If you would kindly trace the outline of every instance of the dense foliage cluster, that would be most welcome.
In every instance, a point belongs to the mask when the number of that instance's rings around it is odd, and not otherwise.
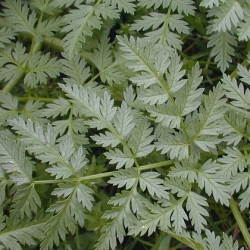
[[[99,249],[176,249],[184,245],[197,249],[221,250],[250,248],[249,221],[250,187],[250,146],[250,69],[250,0],[17,0],[5,0],[0,3],[0,217],[0,249],[16,250],[21,249]]]

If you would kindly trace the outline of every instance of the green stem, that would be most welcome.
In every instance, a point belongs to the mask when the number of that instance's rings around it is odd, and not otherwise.
[[[117,171],[111,171],[111,172],[96,174],[87,176],[79,177],[79,179],[68,179],[60,180],[62,179],[54,180],[44,180],[38,181],[40,180],[34,181],[34,184],[46,184],[59,183],[69,181],[67,182],[82,181],[88,181],[102,178],[114,176],[113,175],[119,172]],[[169,166],[173,165],[174,162],[171,160],[167,161],[165,161],[157,163],[145,165],[139,167],[140,171],[144,171],[150,169],[158,168],[160,167]]]
[[[230,207],[233,214],[239,227],[244,238],[249,249],[250,249],[250,235],[245,223],[244,222],[244,221],[236,203],[234,199],[232,197],[229,201],[230,203]]]
[[[12,88],[16,85],[17,85],[20,80],[24,75],[24,72],[23,71],[21,72],[14,78],[13,78],[10,80],[8,82],[3,88],[1,91],[2,93],[6,93],[10,92]]]

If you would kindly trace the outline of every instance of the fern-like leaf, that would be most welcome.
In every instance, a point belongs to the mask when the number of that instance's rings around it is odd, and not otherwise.
[[[9,175],[12,180],[18,185],[24,184],[25,183],[29,183],[32,181],[32,177],[33,167],[32,163],[26,158],[23,145],[19,146],[13,141],[12,141],[4,136],[0,135],[0,156],[1,154],[0,162],[2,166],[6,171]]]
[[[24,188],[18,190],[14,195],[12,208],[13,210],[11,211],[22,219],[26,218],[24,217],[26,216],[30,218],[31,218],[32,214],[32,213],[37,214],[38,208],[42,207],[41,206],[41,200],[38,194],[35,189],[34,185],[30,185]]]
[[[30,11],[30,10],[27,4],[22,4],[22,0],[9,0],[2,3],[2,4],[5,8],[4,7],[4,12],[3,14],[8,21],[8,22],[12,24],[12,28],[17,32],[24,32],[29,33],[29,34],[34,36],[35,35],[34,26],[37,20],[36,14],[34,11]]]
[[[61,69],[61,65],[59,60],[58,62],[55,58],[50,59],[50,54],[48,53],[44,55],[43,55],[39,52],[30,57],[27,64],[26,69],[28,72],[25,77],[24,79],[24,83],[31,87],[35,87],[38,84],[47,84],[48,78],[48,77],[53,78],[57,77],[60,73]]]
[[[6,247],[1,249],[19,250],[24,249],[20,246],[23,245],[27,245],[31,247],[37,245],[37,240],[40,240],[46,227],[45,228],[45,223],[48,218],[49,217],[43,218],[43,213],[39,213],[33,220],[29,219],[22,220],[17,217],[13,216],[9,218],[3,219],[5,218],[1,218],[1,222],[3,223],[1,227],[0,238],[0,247]],[[0,217],[3,217],[2,213]]]
[[[225,31],[226,32],[217,32],[213,34],[209,37],[209,41],[207,45],[209,47],[213,47],[211,52],[211,56],[215,56],[215,61],[222,72],[224,72],[229,65],[230,62],[232,62],[232,57],[230,57],[234,55],[234,49],[233,47],[237,46],[237,44],[235,36],[231,35],[229,32]]]
[[[11,43],[11,40],[13,40],[15,35],[15,32],[10,28],[4,28],[6,27],[0,29],[0,48],[2,49],[6,47],[6,43],[7,44]]]
[[[63,241],[68,233],[69,232],[74,234],[76,230],[76,223],[83,227],[85,214],[83,208],[85,207],[91,211],[93,199],[92,195],[93,191],[89,188],[80,183],[74,183],[70,184],[63,184],[59,185],[59,188],[55,189],[52,194],[60,197],[64,197],[64,199],[59,201],[56,203],[51,205],[47,211],[51,213],[56,213],[47,221],[46,226],[47,228],[43,236],[43,240],[41,244],[41,249],[44,250],[52,249],[54,244],[58,246],[61,238]]]
[[[224,84],[223,83],[223,87],[226,91],[226,96],[233,101],[230,102],[237,107],[245,109],[249,109],[250,107],[250,91],[248,88],[244,89],[244,87],[242,83],[241,82],[238,86],[236,79],[234,78],[232,79],[231,77],[224,74],[222,80]]]
[[[230,200],[229,190],[227,186],[226,187],[226,183],[228,180],[227,176],[226,178],[223,172],[219,172],[218,169],[220,169],[220,165],[216,164],[216,163],[211,161],[211,160],[206,161],[199,170],[198,175],[198,184],[201,189],[203,189],[203,187],[205,191],[209,196],[212,194],[216,202],[218,201],[222,204],[229,205],[229,198]]]
[[[228,0],[218,8],[217,7],[215,15],[216,17],[213,22],[213,31],[223,32],[230,31],[232,26],[236,28],[238,24],[243,18],[243,10],[241,6],[237,1],[233,0]]]

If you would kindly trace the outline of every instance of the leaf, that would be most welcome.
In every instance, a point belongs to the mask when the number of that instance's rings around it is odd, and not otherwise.
[[[218,160],[223,164],[222,166],[222,170],[225,175],[231,177],[236,175],[237,173],[241,172],[245,171],[244,170],[247,166],[247,162],[245,156],[235,147],[231,148],[227,148],[224,150],[223,150],[226,155],[224,155]]]
[[[188,212],[189,210],[189,217],[191,220],[192,225],[194,226],[195,230],[198,234],[201,234],[201,231],[204,229],[204,225],[207,225],[207,223],[205,219],[204,220],[204,216],[209,216],[209,214],[205,208],[203,207],[208,207],[208,204],[205,198],[200,195],[193,192],[190,192],[187,199],[187,202],[186,207]]]
[[[169,26],[172,31],[174,31],[176,30],[178,34],[189,34],[189,30],[188,23],[182,20],[183,16],[179,14],[172,14],[169,19]]]
[[[238,64],[237,67],[238,71],[238,75],[241,77],[240,80],[245,83],[249,85],[250,83],[250,71],[245,67],[240,64]]]
[[[242,40],[248,41],[250,38],[250,16],[248,12],[246,11],[244,14],[243,20],[242,21],[240,25],[237,29],[238,36],[240,41],[244,41]]]
[[[186,84],[187,80],[181,78],[184,76],[185,72],[185,70],[182,70],[183,63],[180,61],[180,57],[176,54],[175,52],[173,56],[171,56],[171,63],[167,70],[166,77],[166,78],[168,82],[169,91],[172,93],[174,93],[180,89]]]
[[[213,47],[211,52],[211,56],[213,57],[215,56],[214,62],[215,61],[222,72],[226,72],[224,71],[229,67],[229,63],[233,62],[232,61],[232,57],[230,57],[234,55],[234,49],[233,47],[237,46],[237,42],[235,36],[231,35],[229,32],[225,31],[226,32],[217,32],[211,35],[210,35],[208,44],[207,45],[208,48]]]
[[[23,145],[19,146],[13,141],[4,136],[0,135],[0,156],[1,154],[0,162],[3,168],[4,169],[5,169],[7,174],[9,174],[11,180],[15,182],[17,185],[21,185],[25,183],[30,183],[32,180],[33,164],[26,158],[24,149]]]
[[[138,177],[138,173],[134,168],[131,168],[127,169],[119,169],[117,174],[116,172],[113,177],[112,176],[108,182],[108,183],[113,184],[113,185],[119,187],[117,188],[121,188],[125,186],[126,190],[127,190],[133,187],[135,184],[139,176]]]
[[[160,175],[156,172],[143,172],[139,177],[139,183],[141,188],[143,192],[147,189],[149,193],[151,196],[155,196],[159,198],[163,198],[168,199],[169,195],[167,191],[166,191],[167,189],[168,188],[163,185],[164,181],[162,179],[158,178],[156,178]]]
[[[128,144],[130,147],[135,157],[144,157],[151,153],[154,149],[154,145],[151,144],[154,139],[154,135],[151,135],[153,128],[150,127],[150,123],[146,120],[144,119],[137,123],[135,129],[134,128],[129,139]]]
[[[67,33],[63,39],[65,52],[70,60],[82,47],[82,43],[86,42],[86,36],[92,36],[93,29],[100,29],[102,22],[100,17],[95,15],[95,6],[80,4],[82,5],[77,5],[75,9],[71,9],[68,14],[63,17],[62,21],[67,24],[62,28],[62,32]]]
[[[64,178],[62,179],[68,178],[77,174],[78,171],[84,168],[87,162],[83,153],[83,150],[81,146],[77,151],[75,150],[73,141],[67,136],[64,141],[61,142],[59,146],[60,146],[60,151],[61,157],[60,161],[58,158],[58,162],[57,165],[53,165],[46,169],[46,172],[50,173],[53,177],[54,175],[56,179]]]
[[[116,167],[118,169],[123,167],[124,165],[126,169],[127,168],[131,168],[133,166],[134,162],[134,158],[130,150],[129,149],[124,147],[122,152],[120,149],[115,148],[115,150],[108,150],[110,151],[103,154],[110,160],[110,164],[117,164]]]
[[[219,172],[218,169],[220,169],[220,165],[217,164],[211,160],[207,160],[201,167],[198,172],[198,177],[197,182],[198,180],[198,186],[202,189],[204,188],[205,192],[210,196],[212,194],[216,202],[220,201],[221,204],[225,204],[227,207],[229,204],[229,198],[230,200],[229,190],[227,186],[226,187],[226,183],[228,180],[227,176],[226,178],[223,172]]]
[[[60,242],[60,239],[64,241],[66,236],[69,233],[74,234],[76,230],[76,226],[77,222],[81,227],[85,224],[84,223],[85,214],[83,208],[92,209],[92,201],[94,200],[92,196],[93,191],[89,188],[80,183],[72,183],[68,184],[60,184],[53,194],[59,196],[63,195],[67,199],[60,200],[50,206],[46,212],[55,213],[46,223],[47,230],[45,231],[41,245],[41,250],[47,250],[52,248],[54,244],[58,246]]]
[[[239,113],[234,112],[236,111],[230,110],[230,112],[227,112],[225,116],[225,118],[226,122],[227,122],[223,132],[223,140],[227,142],[228,145],[233,144],[235,147],[241,141],[244,136],[245,138],[245,131],[247,123],[245,122],[247,122],[246,118]]]
[[[114,119],[114,125],[120,138],[125,138],[132,130],[135,125],[133,121],[134,118],[130,109],[125,102],[122,102],[121,106],[117,111],[116,115]]]
[[[139,6],[145,7],[147,8],[154,7],[154,9],[157,9],[162,5],[163,8],[166,8],[171,7],[171,10],[174,12],[176,9],[180,15],[183,11],[185,15],[191,14],[189,15],[194,15],[194,11],[195,7],[194,8],[193,3],[191,0],[183,1],[178,0],[174,2],[167,0],[139,0]]]
[[[157,140],[159,141],[155,143],[157,148],[157,150],[161,150],[161,154],[165,154],[168,153],[170,158],[171,159],[175,159],[175,158],[180,160],[189,156],[189,144],[186,140],[185,142],[184,136],[180,133],[175,133],[175,131],[172,135],[172,133],[166,133],[166,134]]]
[[[13,50],[9,47],[6,48],[6,50],[0,50],[0,66],[5,66],[0,68],[0,80],[8,81],[13,78],[15,78],[20,75],[24,73],[24,69],[22,64],[27,60],[28,54],[24,52],[26,50],[21,43],[17,42]]]
[[[57,7],[61,7],[60,8],[64,6],[67,8],[68,7],[74,4],[74,6],[76,6],[82,3],[84,1],[82,0],[55,0],[52,2],[53,6]],[[88,0],[88,2],[94,2],[94,0]]]
[[[62,67],[62,69],[67,78],[63,78],[66,83],[71,84],[84,85],[86,81],[90,76],[90,69],[87,65],[85,59],[80,57],[80,55],[77,55],[70,59],[71,60],[67,59],[67,55],[66,56],[63,52],[63,55],[66,59],[61,59]]]
[[[165,103],[168,99],[168,95],[162,91],[162,88],[158,86],[151,86],[150,88],[146,89],[145,90],[141,88],[138,97],[138,99],[142,100],[145,103],[143,104],[148,104],[151,106],[155,104],[161,104]]]
[[[136,0],[105,0],[105,4],[106,3],[112,6],[117,6],[117,7],[120,12],[123,11],[126,13],[134,14],[136,5],[133,2]]]
[[[167,104],[157,105],[158,106],[153,106],[146,108],[149,112],[151,117],[157,118],[155,120],[156,123],[159,123],[163,126],[165,126],[171,129],[178,128],[180,128],[181,119],[178,115],[176,107],[174,106],[169,102]]]
[[[193,143],[197,146],[202,150],[207,151],[214,149],[216,149],[216,145],[220,143],[220,139],[218,139],[218,135],[223,132],[223,128],[221,124],[221,120],[223,120],[224,114],[226,110],[224,107],[226,100],[222,98],[224,94],[223,90],[221,85],[217,85],[213,90],[209,92],[209,96],[205,97],[204,103],[204,107],[200,107],[199,113],[194,113],[192,118],[191,115],[186,121],[186,125],[188,129],[188,132],[193,139]]]
[[[36,154],[37,159],[39,159],[45,162],[50,162],[50,164],[52,164],[56,162],[60,159],[62,159],[59,152],[58,151],[55,147],[56,135],[52,128],[53,127],[49,124],[48,123],[47,130],[45,133],[43,127],[38,122],[34,123],[29,119],[28,119],[26,123],[23,119],[19,118],[19,119],[10,120],[9,123],[18,134],[22,135],[22,139],[27,146],[27,150],[31,152]]]
[[[160,78],[166,71],[170,63],[169,57],[163,47],[156,51],[157,55],[155,55],[155,49],[153,44],[149,42],[144,42],[138,38],[135,41],[135,38],[131,36],[130,38],[118,36],[117,38],[120,45],[120,49],[124,52],[123,57],[127,60],[131,62],[127,64],[127,67],[138,73],[136,76],[131,78],[131,81],[139,85],[143,85],[145,89],[146,88],[154,84],[160,84],[161,86],[167,84]]]
[[[136,21],[131,25],[131,30],[136,30],[138,31],[143,30],[147,30],[152,27],[153,31],[154,30],[159,27],[163,24],[167,16],[168,15],[160,13],[154,12],[152,12],[145,16],[142,16],[142,19],[138,20],[134,20]]]
[[[36,87],[36,85],[41,84],[47,84],[48,78],[48,77],[52,78],[56,78],[60,74],[61,70],[61,66],[60,61],[57,61],[55,57],[51,59],[50,58],[50,53],[43,55],[39,52],[37,53],[30,56],[27,64],[26,69],[29,72],[25,75],[24,79],[24,83],[31,87]]]
[[[129,191],[124,191],[121,193],[117,193],[115,197],[113,197],[109,202],[109,203],[120,207],[113,207],[112,210],[106,211],[103,217],[107,219],[112,219],[112,221],[107,223],[102,230],[102,234],[95,246],[97,250],[101,249],[103,250],[107,250],[111,248],[113,250],[117,247],[117,238],[120,243],[122,243],[126,234],[125,231],[136,218],[132,213],[130,208],[131,200],[133,196],[133,190]]]
[[[47,108],[43,109],[42,112],[43,116],[48,117],[46,118],[52,117],[54,118],[60,115],[61,116],[62,116],[66,115],[69,111],[71,107],[71,105],[69,101],[61,97],[58,98],[60,99],[56,99],[51,103],[47,104]]]
[[[26,216],[30,218],[32,217],[32,213],[38,214],[37,213],[39,207],[40,209],[41,205],[41,200],[38,194],[35,189],[34,185],[30,184],[32,185],[30,185],[19,190],[14,194],[12,209],[14,209],[12,211],[15,215],[20,216],[21,219],[24,219],[25,217]]]
[[[98,69],[99,71],[103,71],[106,67],[112,63],[112,55],[111,44],[109,43],[109,39],[106,37],[101,37],[100,41],[97,45],[96,49],[94,50],[94,54],[92,58],[91,59]]]
[[[203,6],[207,8],[211,8],[210,9],[214,6],[218,7],[221,1],[222,2],[223,2],[224,4],[225,0],[202,0],[200,4],[200,6]]]
[[[41,41],[43,40],[43,36],[45,36],[49,37],[54,36],[55,32],[57,32],[61,30],[62,22],[61,16],[56,18],[52,18],[48,20],[42,21],[44,22],[39,22],[35,30],[35,38],[37,41]]]
[[[248,88],[244,89],[244,87],[242,83],[241,82],[238,86],[236,79],[234,78],[231,79],[230,77],[224,74],[223,77],[222,81],[223,83],[223,87],[226,91],[226,96],[230,99],[232,99],[231,104],[235,106],[240,108],[249,109],[250,107],[250,91]]]
[[[237,241],[233,242],[233,240],[232,236],[229,236],[224,233],[223,234],[223,241],[221,247],[222,249],[229,250],[235,250],[239,249],[239,246],[238,242]],[[242,248],[239,250],[243,250],[243,248]]]
[[[171,170],[168,175],[170,177],[177,177],[179,178],[188,180],[189,183],[194,183],[197,179],[197,158],[191,157],[187,158],[189,159],[183,159],[179,162],[175,162],[175,166],[170,168],[172,169]]]
[[[102,145],[104,147],[109,147],[107,146],[116,147],[120,142],[120,140],[115,136],[111,133],[107,131],[106,130],[105,134],[101,133],[98,135],[91,136],[91,138],[95,141],[97,142],[95,143]]]
[[[18,101],[17,97],[12,96],[10,93],[0,93],[0,104],[1,102],[0,111],[0,123],[1,125],[5,125],[8,119],[10,119],[17,118],[18,114]]]
[[[213,31],[223,32],[230,31],[231,29],[231,27],[237,27],[239,22],[243,19],[243,10],[238,2],[234,0],[228,0],[218,8],[216,13],[215,15],[216,17],[213,22]]]
[[[190,113],[195,110],[199,107],[201,103],[202,95],[204,88],[201,88],[197,89],[198,87],[201,83],[203,78],[202,79],[201,73],[202,73],[198,63],[197,62],[193,68],[192,68],[190,73],[188,75],[188,80],[186,84],[177,92],[176,100],[175,101],[178,108],[178,113],[179,113],[183,116],[184,116]]]
[[[239,191],[242,187],[243,189],[246,188],[249,182],[249,174],[245,172],[241,173],[237,173],[235,176],[234,175],[231,179],[229,186],[230,189],[232,194],[235,192],[239,192]]]
[[[20,219],[14,216],[8,217],[4,223],[3,221],[5,228],[0,233],[0,240],[1,244],[6,248],[4,249],[16,250],[20,250],[22,249],[21,245],[25,245],[25,244],[31,247],[32,247],[37,244],[37,240],[40,240],[43,233],[46,228],[45,225],[45,221],[49,218],[47,217],[43,218],[43,214],[39,213],[33,220],[29,219]],[[2,223],[2,218],[1,221]]]
[[[12,27],[14,31],[19,32],[24,32],[28,33],[33,36],[35,35],[34,26],[37,20],[36,14],[34,11],[30,11],[27,4],[22,4],[21,0],[9,0],[4,2],[1,4],[5,7],[3,16],[4,15],[8,22],[12,24]]]
[[[0,48],[2,49],[6,47],[6,44],[8,44],[12,42],[13,41],[10,41],[14,39],[16,34],[15,33],[11,28],[8,28],[4,27],[0,29]]]

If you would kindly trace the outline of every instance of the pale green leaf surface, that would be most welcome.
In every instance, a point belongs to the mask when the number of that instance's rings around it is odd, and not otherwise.
[[[126,190],[127,190],[133,187],[136,182],[138,178],[138,173],[134,168],[131,168],[127,169],[120,169],[117,174],[116,172],[113,177],[112,176],[108,182],[108,183],[112,184],[118,187],[119,188],[121,188],[125,186]]]
[[[86,81],[90,76],[90,68],[88,67],[86,62],[85,59],[80,57],[80,55],[77,55],[75,56],[69,60],[67,59],[61,59],[63,73],[68,76],[66,77],[68,78],[64,78],[64,81],[69,84],[71,84],[84,85]],[[67,58],[67,55],[63,54],[64,57]]]
[[[109,150],[109,152],[104,153],[107,158],[108,159],[110,160],[110,164],[117,164],[116,167],[118,169],[123,167],[124,165],[125,167],[126,168],[130,168],[133,166],[134,162],[134,158],[130,150],[124,147],[122,152],[120,149],[115,148],[115,150]]]
[[[25,32],[30,34],[34,36],[35,35],[34,26],[37,20],[36,14],[34,11],[30,11],[27,4],[23,4],[21,0],[9,0],[4,2],[1,4],[5,7],[4,10],[4,14],[3,14],[7,20],[9,22],[12,24],[12,28],[17,32]]]
[[[208,48],[213,47],[211,52],[211,56],[216,58],[213,60],[216,62],[218,66],[221,70],[223,73],[229,67],[229,63],[233,62],[232,61],[232,57],[234,54],[234,47],[237,46],[237,42],[235,36],[231,35],[229,32],[225,31],[226,32],[217,32],[209,36],[209,40],[208,45],[207,43]]]
[[[157,196],[159,198],[163,198],[168,199],[168,196],[167,187],[163,185],[164,181],[160,178],[158,178],[159,176],[160,175],[156,172],[143,172],[139,177],[139,183],[142,190],[143,191],[145,191],[147,189],[150,195],[154,197],[155,196]]]
[[[37,240],[40,240],[43,233],[46,228],[45,225],[45,221],[49,218],[43,219],[42,213],[40,213],[32,220],[29,219],[21,220],[14,216],[9,219],[9,218],[3,223],[8,226],[3,230],[1,231],[0,236],[0,244],[4,246],[5,248],[3,249],[18,250],[22,250],[21,244],[24,245],[33,246],[37,244]]]
[[[50,54],[49,53],[45,54],[44,55],[39,52],[30,56],[27,64],[26,69],[28,73],[26,74],[24,79],[24,83],[31,87],[35,87],[38,84],[47,84],[48,78],[55,78],[60,75],[61,69],[61,65],[60,61],[58,61],[56,57],[52,58],[50,58]]]
[[[14,39],[16,34],[15,33],[11,28],[6,28],[4,27],[0,29],[0,48],[2,49],[6,47],[6,44],[8,44],[12,42],[10,41]]]
[[[67,25],[62,28],[62,32],[67,33],[63,39],[65,52],[70,60],[82,47],[82,43],[86,42],[86,37],[92,35],[94,29],[100,29],[102,23],[101,18],[94,14],[95,10],[95,6],[80,4],[82,5],[77,5],[75,9],[70,10],[68,14],[63,17],[62,21]]]
[[[117,6],[118,10],[120,11],[124,11],[126,13],[134,14],[136,5],[134,4],[135,0],[104,0],[104,2],[112,6]]]
[[[227,148],[224,150],[223,150],[226,155],[224,155],[218,160],[223,164],[222,166],[222,170],[225,175],[231,177],[231,176],[235,176],[236,174],[244,171],[244,170],[247,166],[247,162],[245,156],[235,147],[231,148]]]
[[[153,128],[150,127],[150,123],[148,121],[144,119],[137,123],[136,126],[131,133],[131,135],[129,139],[128,144],[132,150],[132,151],[136,158],[140,157],[144,157],[151,153],[154,149],[154,145],[151,144],[154,139],[154,135],[151,135]]]
[[[242,83],[238,84],[235,78],[232,79],[231,77],[224,74],[223,77],[222,81],[223,83],[223,87],[226,91],[226,96],[233,101],[230,102],[237,107],[248,109],[250,108],[250,91],[248,88],[244,88],[243,84]]]
[[[237,27],[239,22],[243,19],[244,13],[243,15],[243,10],[241,6],[238,2],[239,1],[232,0],[228,0],[218,8],[216,13],[216,17],[213,22],[213,31],[223,32],[230,31],[232,27]]]
[[[61,97],[58,97],[60,98],[54,100],[53,103],[51,103],[47,104],[47,108],[43,109],[42,112],[43,116],[48,118],[51,117],[55,118],[56,117],[60,115],[61,116],[62,116],[66,115],[69,111],[71,107],[71,105],[69,101]]]
[[[6,171],[9,175],[11,179],[12,180],[18,185],[20,185],[25,183],[29,183],[33,180],[32,179],[33,164],[26,158],[24,148],[22,144],[22,146],[18,146],[15,142],[9,139],[4,136],[0,136],[0,162],[2,166]]]
[[[207,223],[204,217],[205,216],[209,216],[209,214],[205,208],[208,207],[208,203],[204,197],[200,195],[193,192],[190,192],[187,199],[187,202],[186,207],[188,212],[189,210],[189,217],[191,220],[191,222],[194,227],[196,232],[198,232],[199,235],[204,228],[204,227]]]
[[[197,181],[200,188],[203,189],[204,187],[204,191],[210,196],[212,194],[216,202],[220,201],[221,204],[225,204],[227,206],[229,205],[229,201],[230,197],[229,193],[229,189],[226,185],[228,179],[224,174],[223,172],[219,172],[218,170],[220,166],[214,162],[210,160],[206,161],[198,171],[198,177]]]
[[[30,185],[28,186],[18,190],[15,194],[13,200],[12,211],[15,215],[19,215],[21,219],[24,219],[26,215],[28,218],[32,218],[32,213],[37,214],[38,208],[42,207],[41,206],[41,200],[36,190],[35,189],[34,185]]]

